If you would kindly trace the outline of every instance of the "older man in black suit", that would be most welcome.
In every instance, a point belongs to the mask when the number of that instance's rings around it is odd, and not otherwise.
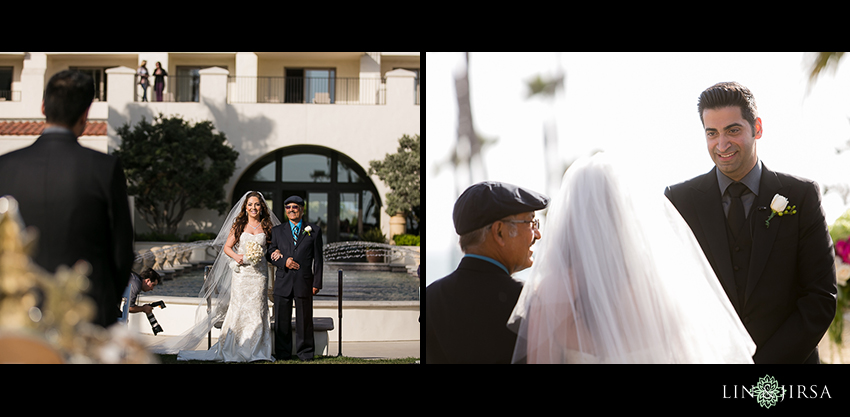
[[[818,185],[814,182],[768,169],[756,155],[756,141],[763,136],[763,124],[757,113],[754,97],[747,88],[737,83],[720,83],[704,91],[700,97],[698,109],[704,127],[709,153],[716,166],[710,172],[666,189],[665,194],[689,225],[742,321],[756,344],[755,363],[819,363],[817,346],[833,319],[836,308],[836,284],[832,244],[822,208]]]
[[[120,297],[128,283],[133,260],[133,235],[124,172],[118,158],[81,146],[77,139],[85,129],[89,109],[94,96],[94,86],[91,76],[75,71],[62,71],[51,78],[46,87],[42,109],[46,119],[46,126],[42,134],[31,146],[0,156],[0,195],[11,195],[18,201],[21,216],[26,225],[38,228],[39,236],[34,261],[52,274],[59,265],[73,265],[80,260],[88,261],[92,268],[89,277],[91,284],[87,292],[98,306],[92,322],[106,327],[117,320]]]
[[[460,245],[465,254],[456,270],[447,276],[430,284],[426,289],[426,363],[511,363],[517,334],[507,328],[507,322],[522,290],[522,282],[514,279],[511,274],[530,267],[533,262],[531,247],[541,236],[534,212],[545,208],[550,200],[545,195],[509,184],[494,182],[481,182],[464,191],[455,203],[453,217],[456,232],[460,235]]]
[[[268,249],[268,259],[277,267],[274,286],[275,350],[274,358],[279,359],[289,359],[292,351],[292,342],[291,327],[293,300],[296,308],[296,341],[295,352],[298,358],[304,361],[311,361],[315,353],[313,330],[312,297],[317,294],[322,287],[323,267],[323,253],[322,232],[319,226],[303,220],[304,210],[304,200],[298,196],[291,196],[283,203],[288,220],[273,228],[271,242]]]

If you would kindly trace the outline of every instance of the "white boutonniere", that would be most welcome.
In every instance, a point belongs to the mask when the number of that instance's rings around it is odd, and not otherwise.
[[[768,218],[765,223],[769,229],[769,222],[775,215],[779,215],[779,216],[796,214],[797,213],[795,205],[790,205],[788,199],[782,195],[776,194],[771,202],[770,207],[772,212]]]
[[[311,225],[310,227],[309,225],[304,228],[304,232],[305,232],[309,235],[307,236],[311,236],[310,232],[312,231]]]

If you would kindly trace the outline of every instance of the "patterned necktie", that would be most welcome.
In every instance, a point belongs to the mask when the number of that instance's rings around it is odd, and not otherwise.
[[[731,197],[731,202],[727,219],[731,230],[733,234],[733,238],[737,239],[739,231],[742,229],[745,220],[745,216],[741,195],[748,189],[743,183],[735,182],[728,187],[728,191]]]
[[[299,232],[300,230],[298,229],[300,229],[298,225],[294,225],[293,228],[293,236],[295,241],[297,241]]]

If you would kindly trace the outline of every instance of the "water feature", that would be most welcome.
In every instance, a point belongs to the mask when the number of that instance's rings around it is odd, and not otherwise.
[[[338,295],[338,270],[343,269],[343,301],[419,301],[419,280],[415,274],[409,274],[403,264],[396,262],[407,262],[419,258],[419,252],[410,248],[366,242],[337,242],[326,245],[323,250],[325,261],[323,272],[323,288],[315,300],[335,300]],[[195,267],[162,281],[153,291],[142,293],[146,296],[159,296],[197,297],[204,280],[204,267]],[[210,247],[213,241],[200,241],[188,243],[175,244],[171,252],[186,253],[197,248]],[[138,265],[164,257],[162,253],[170,249],[160,249],[156,251],[141,251],[137,258]],[[367,250],[370,256],[375,255],[383,256],[383,262],[376,264],[361,261],[367,257]],[[391,264],[399,266],[390,269]],[[169,266],[167,259],[163,265]]]
[[[343,270],[343,301],[419,301],[419,281],[416,277],[406,273],[382,271]],[[203,269],[198,269],[164,282],[151,291],[143,293],[144,296],[162,296],[197,297],[203,283]],[[323,288],[315,300],[335,300],[338,293],[338,270],[331,266],[324,266],[323,271]]]

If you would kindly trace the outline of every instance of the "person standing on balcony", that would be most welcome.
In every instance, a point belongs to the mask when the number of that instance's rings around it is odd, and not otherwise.
[[[165,78],[168,74],[161,66],[161,62],[156,62],[156,68],[153,73],[155,80],[154,84],[156,95],[156,100],[161,103],[162,100],[162,96],[165,85]]]
[[[52,275],[60,265],[72,266],[79,261],[86,261],[90,266],[88,294],[96,305],[92,323],[105,327],[117,322],[116,308],[128,283],[133,262],[133,234],[125,174],[120,159],[82,146],[78,140],[85,129],[95,90],[92,77],[82,72],[66,70],[52,76],[45,87],[42,110],[47,120],[42,134],[31,146],[0,156],[0,196],[9,195],[18,200],[21,217],[26,225],[38,228],[39,236],[33,261]]]
[[[139,84],[143,90],[143,94],[142,101],[144,102],[148,101],[147,98],[147,89],[149,85],[149,72],[146,66],[146,60],[143,60],[140,66],[137,71],[137,74],[139,78]]]

